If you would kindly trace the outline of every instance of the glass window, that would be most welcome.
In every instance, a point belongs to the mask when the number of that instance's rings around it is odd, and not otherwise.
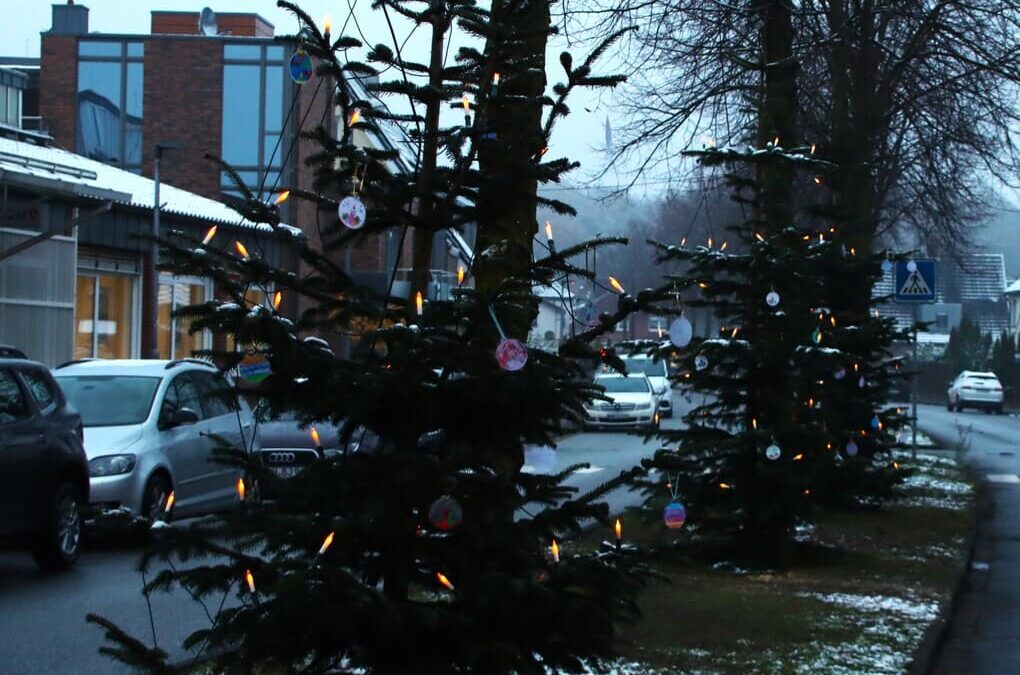
[[[12,373],[5,370],[0,370],[0,425],[27,417],[28,413],[24,398],[20,388]]]
[[[637,393],[649,391],[648,384],[644,377],[601,377],[596,379],[595,383],[604,387],[607,393]]]
[[[206,418],[207,417],[217,417],[233,413],[236,409],[236,398],[229,384],[218,374],[210,372],[194,372],[193,375],[198,385]]]
[[[256,45],[246,44],[244,45],[225,45],[224,50],[224,58],[228,60],[234,59],[247,60],[259,60],[261,57],[261,45]]]
[[[79,274],[77,281],[75,348],[75,358],[129,358],[133,355],[136,277],[128,275],[115,275]]]
[[[193,411],[202,419],[203,412],[200,393],[190,373],[183,373],[173,380],[167,390],[160,413],[160,423],[166,423],[172,415],[183,408],[187,408]]]
[[[29,370],[23,370],[21,373],[40,409],[44,410],[54,403],[56,396],[48,380],[40,373]]]
[[[56,378],[70,403],[81,415],[83,426],[89,427],[115,426],[140,424],[148,418],[153,399],[161,378],[155,377],[108,375],[58,375]]]
[[[108,162],[120,162],[120,132],[121,64],[112,62],[80,62],[78,70],[78,109],[77,142],[79,152],[91,158]]]
[[[192,357],[194,352],[204,349],[208,345],[210,337],[208,331],[189,332],[194,318],[174,315],[177,310],[183,307],[202,304],[209,299],[208,283],[204,280],[196,278],[163,277],[160,282],[159,295],[157,346],[161,357],[178,359]]]
[[[79,56],[114,57],[121,58],[121,42],[117,41],[84,41],[79,41],[78,48]]]
[[[222,132],[222,156],[228,163],[240,166],[259,166],[259,127],[260,67],[255,65],[225,65],[224,70]]]
[[[265,74],[265,86],[266,86],[264,103],[265,107],[265,132],[280,132],[282,128],[283,98],[283,68],[267,68]]]
[[[266,57],[268,61],[282,62],[284,58],[284,48],[281,46],[268,46],[266,49]]]
[[[8,87],[0,85],[0,123],[11,123],[6,118]]]
[[[649,332],[661,336],[664,332],[668,330],[668,321],[667,317],[659,316],[649,316]]]
[[[140,58],[144,56],[144,43],[140,42],[128,42],[126,48],[128,57]]]

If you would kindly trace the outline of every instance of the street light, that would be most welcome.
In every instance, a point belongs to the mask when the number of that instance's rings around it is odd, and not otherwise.
[[[158,321],[159,317],[158,302],[159,284],[157,266],[159,251],[158,238],[160,234],[160,168],[163,151],[179,149],[184,146],[174,142],[157,142],[155,146],[154,167],[154,200],[150,255],[146,271],[146,281],[148,288],[148,303],[151,314],[151,324],[145,351],[147,358],[154,359],[159,358],[158,345]]]

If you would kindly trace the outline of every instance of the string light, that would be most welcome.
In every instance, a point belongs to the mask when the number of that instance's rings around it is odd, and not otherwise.
[[[236,490],[240,501],[244,503],[246,496],[246,487],[244,482],[243,477],[239,477],[236,486]]]
[[[244,260],[248,260],[250,257],[249,253],[246,247],[239,241],[235,239],[235,248],[238,253]]]
[[[763,242],[764,238],[762,234],[756,231],[754,235],[759,242]]]
[[[254,577],[250,569],[246,569],[244,576],[245,580],[250,592],[254,594],[255,592],[255,582]]]
[[[423,297],[420,291],[416,293],[415,301],[417,314],[419,317],[423,316]]]
[[[551,546],[551,552],[553,559],[555,563],[560,563],[560,553],[559,546],[556,540],[553,538]]]
[[[440,584],[449,590],[454,590],[454,586],[446,576],[441,572],[437,572],[436,577]]]
[[[165,513],[169,514],[171,511],[175,502],[175,491],[171,490],[166,499],[164,510]]]
[[[466,273],[464,265],[458,265],[457,274],[458,286],[463,285]]]
[[[804,455],[801,453],[796,455],[792,458],[793,460],[794,461],[800,461],[804,459]]]
[[[275,200],[275,204],[279,205],[287,201],[290,195],[290,190],[285,190],[279,194]]]
[[[328,14],[324,16],[323,25],[324,23],[325,34],[328,35],[330,34],[332,25],[332,16]]]
[[[733,488],[730,484],[724,482],[720,482],[719,484],[719,488],[723,490],[728,490]]]
[[[810,154],[813,155],[815,154],[816,148],[816,144],[813,143],[810,148]]]
[[[282,291],[276,291],[273,295],[272,301],[272,305],[274,309],[278,309],[282,301]]]
[[[725,251],[729,243],[724,241],[720,248],[720,251]]]
[[[461,102],[464,112],[464,119],[466,128],[471,126],[470,107],[470,101],[467,93],[464,93],[462,97]]]
[[[734,327],[734,328],[731,334],[731,339],[735,339],[736,338],[739,331],[739,327]]]
[[[202,245],[208,245],[216,235],[218,229],[218,225],[212,225],[207,231],[202,241]]]
[[[350,114],[348,122],[348,126],[352,126],[360,122],[361,118],[361,111],[359,107],[355,107]]]
[[[759,429],[758,428],[758,422],[756,418],[752,418],[752,428],[755,430]]]
[[[324,555],[329,548],[332,544],[334,539],[335,534],[334,531],[330,531],[324,540],[318,551],[318,555]]]
[[[609,276],[608,279],[611,286],[618,292],[622,294],[626,293],[625,289],[619,281],[613,276]]]
[[[321,443],[320,436],[316,428],[314,426],[310,428],[310,436],[313,443],[316,448],[320,447]]]
[[[615,522],[614,530],[616,539],[616,546],[618,550],[622,545],[622,525],[621,521],[618,517]]]
[[[813,180],[816,185],[822,185],[822,178],[819,176],[815,176]]]
[[[709,249],[711,249],[713,245],[713,240],[711,236],[709,236],[707,240],[707,245]]]

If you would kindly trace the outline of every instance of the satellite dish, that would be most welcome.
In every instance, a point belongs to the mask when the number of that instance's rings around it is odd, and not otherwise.
[[[199,20],[199,30],[202,35],[209,36],[216,36],[218,33],[218,27],[215,13],[209,6],[202,9]]]

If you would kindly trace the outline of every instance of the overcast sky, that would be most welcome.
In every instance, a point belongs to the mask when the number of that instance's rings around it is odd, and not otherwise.
[[[277,34],[294,33],[298,27],[295,17],[276,6],[276,0],[105,0],[74,0],[90,9],[89,26],[91,31],[105,33],[149,33],[152,10],[199,11],[207,4],[216,12],[255,12],[274,24]],[[584,174],[593,174],[603,167],[604,126],[607,113],[611,111],[611,94],[601,94],[601,99],[592,93],[580,91],[569,102],[573,113],[555,130],[550,150],[550,157],[565,156],[581,162]],[[28,8],[27,11],[8,11],[0,27],[0,50],[4,56],[39,56],[40,32],[50,29],[52,1],[43,0],[4,0],[5,6],[9,3]],[[381,13],[372,10],[370,0],[352,0],[355,18],[348,23],[346,33],[368,43],[391,42],[388,29]],[[347,0],[301,0],[299,5],[318,21],[331,14],[335,34],[351,14]],[[423,61],[427,53],[428,28],[423,26],[412,37],[404,51]],[[550,87],[562,74],[556,55],[564,48],[564,42],[554,39],[549,48],[549,75]],[[396,23],[397,37],[402,41],[411,30],[411,23]],[[585,53],[582,47],[573,51],[576,63]],[[616,179],[611,174],[599,183],[613,185]],[[584,182],[582,173],[575,173],[573,182]],[[443,114],[458,114],[452,111]]]

